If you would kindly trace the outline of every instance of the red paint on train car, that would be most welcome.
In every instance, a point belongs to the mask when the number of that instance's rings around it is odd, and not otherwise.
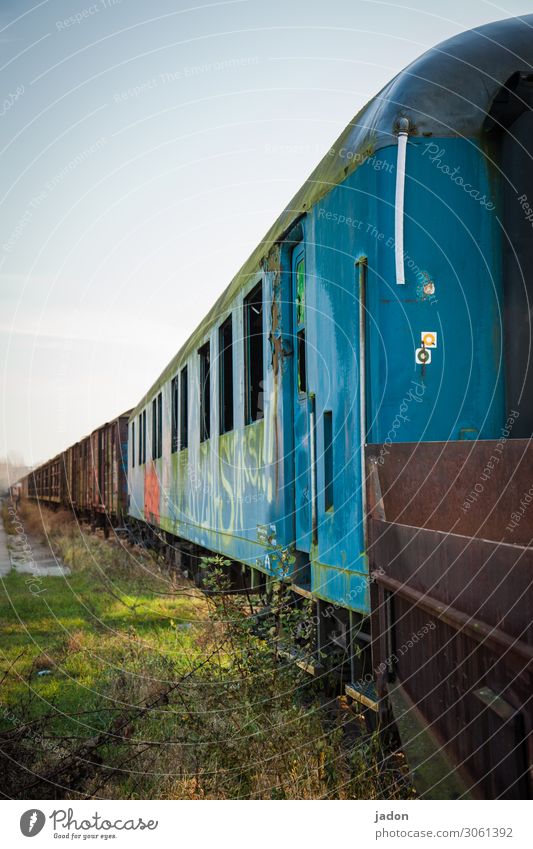
[[[144,508],[145,520],[151,523],[159,524],[160,518],[160,482],[154,462],[147,464],[147,469],[145,477],[145,485]]]

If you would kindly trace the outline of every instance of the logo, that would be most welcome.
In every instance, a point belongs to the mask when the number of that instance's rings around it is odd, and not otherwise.
[[[32,837],[40,833],[46,821],[45,813],[37,809],[29,809],[20,817],[20,828],[23,835],[27,837]]]

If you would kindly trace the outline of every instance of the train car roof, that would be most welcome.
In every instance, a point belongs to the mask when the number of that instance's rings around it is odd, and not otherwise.
[[[88,434],[80,438],[77,442],[72,444],[53,457],[37,465],[32,469],[28,473],[22,480],[40,470],[44,468],[51,463],[60,460],[65,453],[91,437],[91,436],[102,428],[113,424],[123,418],[127,418],[129,419],[133,410],[129,409],[120,414],[107,422],[103,423]]]
[[[516,72],[533,73],[533,14],[494,22],[463,32],[431,48],[398,74],[367,104],[359,111],[284,210],[198,327],[180,349],[132,412],[132,417],[138,413],[161,385],[173,376],[181,360],[199,346],[211,326],[224,317],[238,291],[256,274],[272,246],[286,235],[299,219],[322,197],[339,184],[377,150],[396,143],[399,119],[408,118],[411,135],[424,136],[477,138],[482,134],[486,117],[497,94]]]

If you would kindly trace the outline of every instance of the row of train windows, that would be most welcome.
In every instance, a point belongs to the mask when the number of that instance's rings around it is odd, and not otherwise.
[[[245,424],[249,424],[264,417],[263,398],[263,319],[262,286],[260,282],[244,300],[244,369],[245,391]],[[233,324],[231,314],[218,329],[219,379],[219,430],[221,434],[231,431],[234,425]],[[188,369],[186,365],[171,381],[171,451],[175,452],[188,446]],[[211,436],[211,344],[209,340],[198,350],[200,378],[200,441],[206,441]],[[162,393],[152,400],[152,460],[162,456]],[[138,431],[138,465],[146,463],[146,409],[140,415],[137,421]],[[135,421],[131,426],[132,445],[136,446]],[[135,466],[135,449],[132,453],[132,466]]]

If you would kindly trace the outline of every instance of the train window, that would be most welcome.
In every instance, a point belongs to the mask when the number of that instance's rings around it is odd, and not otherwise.
[[[142,415],[143,417],[143,424],[142,422],[143,430],[143,455],[142,462],[146,464],[146,459],[147,427],[146,423],[147,419],[147,411],[145,410]]]
[[[157,399],[158,418],[157,437],[157,456],[160,457],[162,456],[162,439],[163,429],[162,406],[162,392],[160,392]]]
[[[162,454],[162,393],[159,393],[157,397],[153,399],[152,404],[152,459],[160,458]]]
[[[152,402],[152,459],[155,459],[157,456],[157,405],[155,397]]]
[[[295,309],[296,331],[297,365],[297,375],[298,393],[305,394],[307,390],[306,351],[305,306],[306,285],[305,282],[305,258],[302,246],[298,246],[293,253],[293,280]]]
[[[307,389],[306,380],[306,349],[305,328],[298,330],[297,337],[298,376],[298,391],[301,393],[306,393]]]
[[[332,411],[325,411],[323,418],[324,440],[323,456],[324,458],[324,488],[325,510],[333,510],[333,440]]]
[[[219,329],[219,428],[221,434],[231,431],[233,428],[233,355],[232,332],[232,318],[230,315]]]
[[[180,394],[181,398],[180,415],[180,449],[187,448],[188,442],[188,373],[187,366],[185,366],[180,373]]]
[[[200,360],[200,441],[204,441],[210,438],[210,342],[206,342],[198,351]]]
[[[133,468],[135,465],[135,422],[132,422],[131,429],[131,447],[132,445],[131,454],[131,459],[132,461],[131,464]]]
[[[295,271],[296,279],[296,299],[297,321],[297,325],[301,326],[305,324],[305,262],[303,253],[297,258]]]
[[[145,464],[146,460],[146,411],[143,411],[139,417],[139,465]]]
[[[171,450],[174,454],[178,449],[178,403],[179,381],[177,376],[172,379],[171,386]]]
[[[263,418],[264,414],[263,383],[263,320],[262,285],[260,282],[252,291],[244,301],[245,357],[245,423],[248,424]]]

